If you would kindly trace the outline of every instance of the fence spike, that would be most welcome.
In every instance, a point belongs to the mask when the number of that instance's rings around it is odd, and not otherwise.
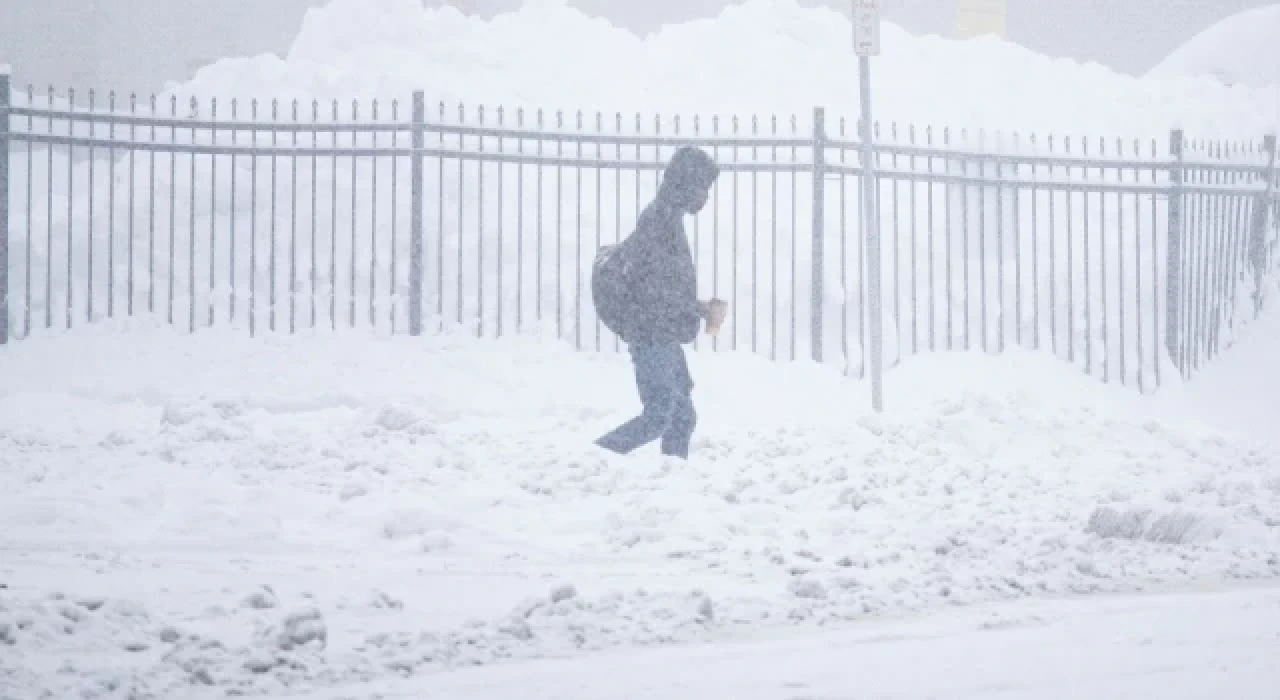
[[[845,135],[846,131],[846,117],[840,117],[838,124],[838,131],[842,139]]]
[[[616,133],[621,133],[623,129],[622,125],[623,121],[623,116],[621,112],[615,112],[615,127]]]
[[[485,124],[485,106],[480,104],[477,108],[477,114],[478,124],[482,126]]]
[[[545,113],[543,108],[538,108],[536,112],[536,124],[539,129],[541,129],[544,127],[545,117]]]
[[[298,121],[299,117],[299,102],[296,98],[291,101],[291,117],[294,122]]]
[[[662,134],[661,123],[661,116],[656,114],[655,114],[654,120],[655,134]]]
[[[595,113],[595,129],[597,134],[603,133],[603,113],[598,110]],[[597,145],[597,150],[599,147]]]
[[[758,115],[752,114],[752,133],[753,135],[758,133]]]
[[[557,129],[562,130],[564,126],[563,111],[561,110],[556,110],[556,125]]]
[[[516,114],[517,121],[517,125],[523,127],[524,122],[525,112],[523,107],[518,107]]]
[[[393,98],[391,102],[392,118],[393,121],[398,121],[398,114],[399,98]]]
[[[890,137],[894,143],[899,143],[899,133],[898,124],[896,120],[890,123]]]
[[[503,125],[505,121],[505,109],[503,105],[499,105],[496,110],[497,122],[499,126]]]
[[[337,122],[341,118],[339,117],[340,111],[340,105],[339,100],[335,98],[331,103],[331,107],[332,121]],[[443,109],[441,113],[443,115]]]
[[[934,142],[934,130],[932,125],[927,125],[925,129],[926,143],[931,146],[932,146]]]
[[[950,127],[943,127],[942,136],[944,145],[950,145],[951,141],[951,131]]]
[[[378,109],[379,105],[377,97],[371,100],[371,119],[376,122],[379,118],[379,114]]]
[[[215,121],[217,117],[217,98],[213,96],[210,100],[210,118]]]
[[[700,115],[696,114],[693,117],[693,126],[695,135],[700,135],[701,129],[701,124]]]
[[[720,119],[719,115],[712,115],[712,130],[713,134],[719,134]]]
[[[678,136],[681,132],[681,118],[679,114],[673,116],[673,133]]]
[[[732,121],[732,130],[735,135],[739,133],[739,118],[737,115],[733,115],[731,119]]]

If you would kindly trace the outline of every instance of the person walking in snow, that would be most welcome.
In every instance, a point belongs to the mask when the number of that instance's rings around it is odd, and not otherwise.
[[[701,302],[696,298],[696,270],[683,223],[684,214],[695,215],[705,207],[710,190],[719,176],[719,166],[700,148],[679,148],[666,168],[655,200],[643,210],[632,235],[608,252],[619,271],[616,332],[627,345],[634,366],[636,383],[643,413],[596,440],[595,445],[619,454],[627,454],[660,438],[662,454],[687,460],[697,418],[692,399],[693,382],[682,345],[693,342],[704,319],[709,333],[716,333],[727,309],[722,301]]]

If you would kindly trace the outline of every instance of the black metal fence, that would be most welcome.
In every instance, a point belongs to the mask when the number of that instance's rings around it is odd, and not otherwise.
[[[700,349],[761,352],[774,359],[834,362],[859,375],[867,355],[869,294],[882,294],[887,366],[918,352],[1046,348],[1092,375],[1149,390],[1159,385],[1164,363],[1187,376],[1231,343],[1233,331],[1257,313],[1276,258],[1276,140],[1201,143],[1182,137],[1143,141],[987,134],[900,125],[876,125],[875,163],[861,163],[853,125],[824,116],[667,118],[429,105],[421,92],[402,102],[146,100],[89,94],[87,107],[76,108],[75,94],[13,92],[0,76],[0,199],[0,342],[121,316],[156,315],[190,330],[226,323],[256,333],[351,327],[410,334],[460,325],[483,337],[543,328],[583,349],[616,349],[619,343],[594,319],[589,296],[589,265],[599,245],[624,237],[657,188],[662,167],[675,149],[688,143],[706,148],[725,169],[706,210],[689,224],[702,295],[727,299],[734,311],[719,338],[698,341]],[[883,284],[875,291],[866,282],[861,177],[877,179]]]

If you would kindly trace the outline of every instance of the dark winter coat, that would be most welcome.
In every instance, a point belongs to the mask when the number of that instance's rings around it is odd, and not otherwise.
[[[689,343],[696,339],[703,313],[696,295],[697,286],[694,262],[683,224],[683,211],[667,197],[661,195],[640,215],[636,228],[623,246],[631,288],[631,306],[636,312],[624,339],[629,343]]]
[[[656,199],[641,213],[635,230],[620,247],[629,287],[628,305],[633,315],[623,336],[628,343],[691,343],[696,338],[704,312],[697,298],[696,270],[683,222],[684,213],[698,211],[704,202],[706,193],[718,177],[720,169],[705,152],[690,146],[678,149],[666,168]]]

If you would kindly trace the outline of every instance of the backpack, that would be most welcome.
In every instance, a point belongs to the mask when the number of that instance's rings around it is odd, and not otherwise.
[[[634,320],[635,314],[624,251],[621,244],[601,246],[596,254],[591,271],[591,285],[593,301],[598,318],[612,332],[625,339],[630,321]]]

